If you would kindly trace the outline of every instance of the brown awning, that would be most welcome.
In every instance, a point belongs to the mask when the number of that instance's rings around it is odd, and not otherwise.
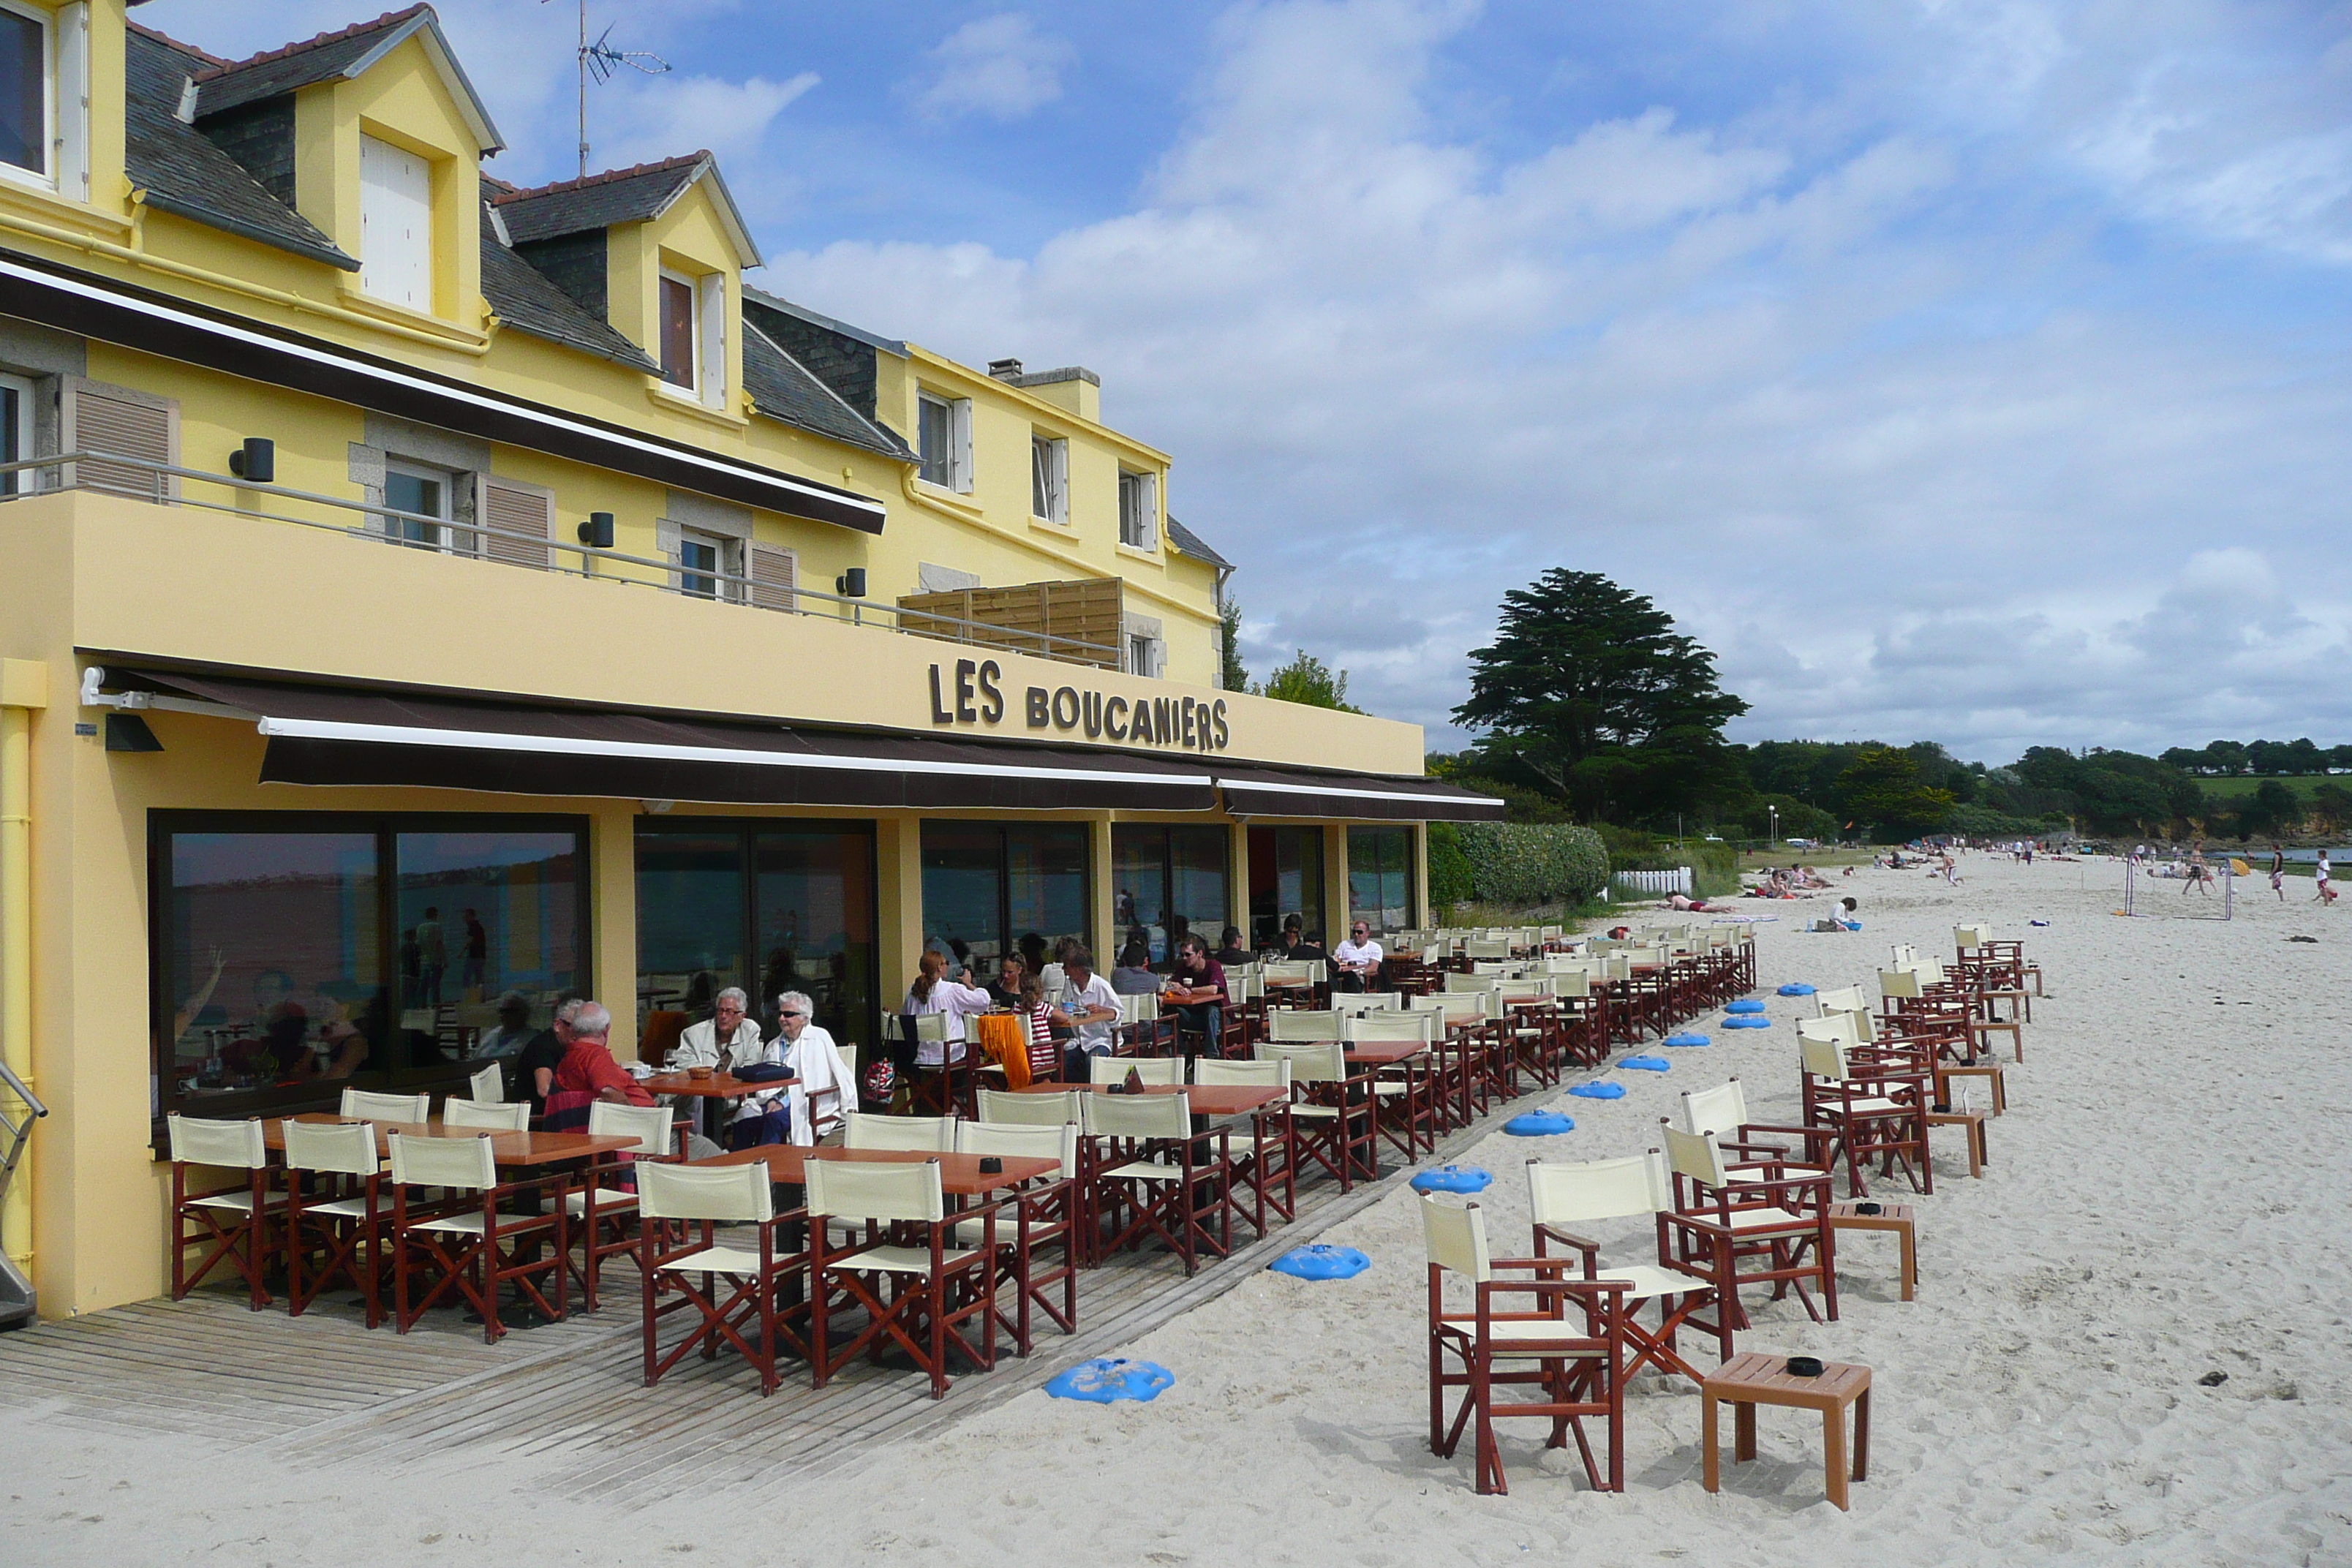
[[[1215,772],[1228,811],[1236,816],[1297,816],[1360,820],[1369,819],[1461,821],[1504,819],[1506,802],[1426,777],[1315,773],[1301,771],[1220,767]]]
[[[712,721],[142,670],[112,672],[109,681],[182,693],[255,721],[267,739],[261,782],[324,785],[416,786],[514,794],[728,803],[924,808],[1213,810],[1217,801],[1211,772],[1187,757],[1161,760],[1079,749],[822,731]]]

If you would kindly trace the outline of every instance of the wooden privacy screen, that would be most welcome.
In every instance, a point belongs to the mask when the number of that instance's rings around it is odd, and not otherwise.
[[[906,595],[897,601],[905,631],[948,640],[1042,655],[1063,661],[1115,670],[1119,667],[1123,610],[1123,582],[1118,578],[1035,583],[1018,586],[971,588]]]

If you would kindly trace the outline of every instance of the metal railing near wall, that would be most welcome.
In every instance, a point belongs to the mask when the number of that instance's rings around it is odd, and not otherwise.
[[[801,587],[785,588],[719,567],[688,568],[667,557],[646,557],[552,537],[440,517],[101,451],[78,451],[0,464],[0,502],[75,489],[113,494],[173,507],[209,510],[336,532],[375,544],[437,552],[490,566],[534,569],[496,558],[489,542],[502,541],[517,551],[549,552],[545,570],[771,612],[818,616],[894,632],[1097,666],[1107,658],[1116,668],[1119,649],[1049,633],[1013,628]],[[236,493],[237,500],[217,500],[189,495],[173,481],[190,481]],[[305,517],[263,508],[270,501],[331,509],[330,518]],[[600,565],[645,569],[655,577],[595,569]]]

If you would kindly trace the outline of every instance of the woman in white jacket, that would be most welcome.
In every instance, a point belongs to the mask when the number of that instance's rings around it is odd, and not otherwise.
[[[965,1020],[969,1016],[989,1011],[996,1003],[987,991],[946,978],[947,960],[939,951],[927,949],[920,955],[918,978],[910,986],[900,1010],[907,1015],[945,1014],[946,1059],[961,1062],[964,1058],[968,1036]],[[931,1068],[942,1066],[940,1044],[925,1041],[917,1047],[916,1066]]]
[[[829,1031],[811,1021],[814,1004],[805,993],[785,992],[777,998],[779,1034],[770,1047],[798,1081],[789,1086],[790,1142],[807,1148],[832,1137],[857,1110],[856,1089],[852,1072]]]

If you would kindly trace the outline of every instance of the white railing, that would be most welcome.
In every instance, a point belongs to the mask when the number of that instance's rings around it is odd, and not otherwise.
[[[445,518],[103,452],[81,450],[0,464],[0,501],[76,489],[334,531],[357,539],[497,563],[486,542],[499,539],[549,552],[546,570],[786,614],[819,616],[908,635],[1030,653],[1066,662],[1117,668],[1118,649],[1050,633],[1015,629],[796,586],[782,588],[719,568],[685,570],[677,560],[644,557],[566,540]],[[173,479],[197,481],[246,496],[328,508],[354,516],[347,522],[266,510],[246,500],[209,500],[174,492]],[[651,578],[595,570],[603,563],[647,569],[661,575]],[[404,537],[403,525],[424,533],[423,539]],[[783,604],[760,604],[761,597],[781,597]],[[111,470],[134,470],[144,481]]]
[[[1612,883],[1622,892],[1664,896],[1677,893],[1689,896],[1694,889],[1693,869],[1687,866],[1670,870],[1652,871],[1621,870],[1613,873]]]

